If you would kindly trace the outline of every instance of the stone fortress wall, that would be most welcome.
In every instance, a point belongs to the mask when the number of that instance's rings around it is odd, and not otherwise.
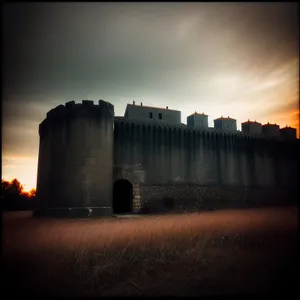
[[[169,123],[160,118],[164,115],[164,110],[155,108],[159,118],[147,120],[149,106],[141,108],[145,111],[143,119],[138,119],[139,114],[135,106],[133,111],[128,104],[124,117],[114,117],[114,107],[110,103],[100,100],[98,105],[94,105],[93,101],[84,100],[79,105],[72,101],[59,106],[47,113],[47,118],[39,125],[40,143],[38,169],[37,196],[40,201],[40,211],[58,210],[65,211],[87,208],[95,215],[113,215],[113,184],[119,180],[127,180],[132,186],[131,212],[162,211],[167,200],[172,202],[172,209],[185,210],[240,206],[253,204],[289,201],[298,196],[299,171],[297,167],[299,162],[299,141],[291,128],[279,129],[278,125],[267,124],[259,129],[259,122],[242,122],[242,131],[236,131],[235,120],[230,118],[220,118],[216,120],[218,129],[208,127],[202,120],[208,119],[204,114],[191,115],[187,125],[178,122],[178,111],[174,111],[174,118],[171,110],[167,109]],[[226,120],[230,121],[230,126],[226,126]]]
[[[144,172],[141,182],[140,199],[139,207],[149,206],[153,208],[161,206],[165,198],[172,198],[178,208],[183,207],[193,209],[196,205],[198,208],[213,207],[240,206],[254,204],[264,203],[279,202],[283,199],[290,200],[295,197],[299,180],[299,172],[297,167],[299,146],[299,140],[295,139],[287,140],[281,137],[273,137],[242,132],[222,132],[221,130],[193,128],[181,124],[173,125],[134,121],[118,118],[115,122],[115,142],[114,163],[118,166],[139,166]],[[239,195],[236,200],[230,195]]]

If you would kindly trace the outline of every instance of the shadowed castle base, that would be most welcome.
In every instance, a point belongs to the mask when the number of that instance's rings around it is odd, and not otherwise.
[[[150,186],[145,185],[142,189],[143,200],[141,204],[141,209],[134,211],[134,209],[126,211],[130,214],[150,214],[154,213],[158,214],[171,213],[206,211],[225,209],[238,209],[255,208],[271,206],[292,205],[296,205],[300,195],[298,189],[278,190],[262,188],[250,188],[236,187],[230,188],[214,186],[213,187],[195,186],[184,185],[180,186],[166,186],[162,185]],[[34,213],[34,217],[45,216],[78,218],[97,217],[109,217],[118,214],[118,212],[114,212],[112,208],[90,207],[82,207],[80,208],[50,208],[43,211],[38,208]]]
[[[73,208],[48,208],[43,210],[39,209],[36,209],[33,214],[33,216],[38,217],[44,217],[48,216],[59,217],[80,218],[95,217],[106,217],[111,216],[113,215],[112,208],[110,207],[80,207],[76,208],[72,207]]]

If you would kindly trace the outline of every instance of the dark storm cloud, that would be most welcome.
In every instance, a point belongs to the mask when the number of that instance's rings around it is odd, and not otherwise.
[[[198,62],[203,69],[222,68],[224,50],[220,48],[224,45],[232,57],[228,56],[228,63],[248,67],[251,59],[251,65],[257,65],[275,52],[274,59],[279,59],[278,55],[297,56],[297,13],[293,4],[215,4],[186,4],[142,3],[138,4],[102,3],[58,3],[50,4],[46,3],[32,4],[28,3],[7,8],[8,12],[5,19],[4,52],[5,88],[29,92],[46,93],[84,87],[91,89],[98,86],[127,86],[131,88],[151,89],[163,79],[168,90],[168,81],[174,85],[174,78],[179,72],[184,78]],[[190,37],[176,40],[176,31],[180,31],[180,24],[192,20],[196,21]],[[220,49],[213,49],[210,55],[206,55],[205,60],[200,57],[204,49],[211,43]],[[226,40],[226,33],[230,38],[229,44]]]
[[[233,3],[220,5],[216,3],[171,4],[159,3],[153,4],[85,3],[26,3],[22,4],[7,5],[4,15],[4,92],[9,94],[13,91],[26,94],[14,101],[28,101],[29,94],[42,101],[43,95],[66,93],[71,90],[78,90],[80,94],[87,89],[115,90],[116,93],[123,92],[129,93],[134,89],[138,93],[150,92],[154,89],[163,93],[178,82],[185,84],[200,68],[206,76],[229,65],[237,69],[260,68],[263,61],[266,67],[260,72],[267,72],[283,57],[298,57],[298,33],[296,4],[289,3],[241,4]],[[190,33],[185,37],[185,24]]]
[[[253,117],[260,117],[267,112],[257,108],[273,102],[273,112],[281,100],[276,95],[284,96],[289,104],[295,96],[295,72],[299,63],[299,44],[298,3],[293,3],[86,3],[5,3],[3,11],[3,145],[7,153],[19,148],[22,155],[38,145],[38,125],[43,119],[47,111],[59,104],[72,100],[80,101],[88,96],[96,100],[101,98],[114,103],[117,116],[122,114],[128,101],[145,101],[150,105],[168,106],[183,110],[183,116],[200,108],[212,117],[232,113],[238,118],[245,118],[249,111]],[[21,143],[26,150],[17,146]],[[22,132],[26,138],[21,138]]]

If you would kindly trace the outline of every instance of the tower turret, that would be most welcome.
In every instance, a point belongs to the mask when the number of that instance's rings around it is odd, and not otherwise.
[[[91,100],[84,100],[78,105],[73,101],[60,105],[48,112],[45,120],[40,124],[39,129],[40,140],[38,164],[37,193],[41,213],[50,214],[55,212],[63,215],[81,211],[86,211],[95,215],[110,215],[112,211],[113,148],[113,133],[114,111],[113,105],[102,100],[96,105]]]

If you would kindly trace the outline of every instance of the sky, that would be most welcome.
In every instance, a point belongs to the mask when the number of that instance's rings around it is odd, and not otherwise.
[[[58,105],[73,100],[80,102],[85,99],[97,101],[102,99],[115,105],[115,116],[124,116],[126,105],[135,101],[150,106],[181,110],[182,122],[186,124],[186,117],[196,111],[209,114],[209,126],[213,126],[213,120],[221,116],[236,118],[239,130],[241,123],[249,119],[264,124],[268,122],[296,128],[299,138],[299,24],[298,3],[261,3],[173,2],[107,3],[101,2],[41,3],[7,3],[3,5],[2,30],[2,178],[9,180],[17,177],[24,185],[26,191],[36,187],[38,152],[39,142],[38,127],[45,117],[47,112]]]

